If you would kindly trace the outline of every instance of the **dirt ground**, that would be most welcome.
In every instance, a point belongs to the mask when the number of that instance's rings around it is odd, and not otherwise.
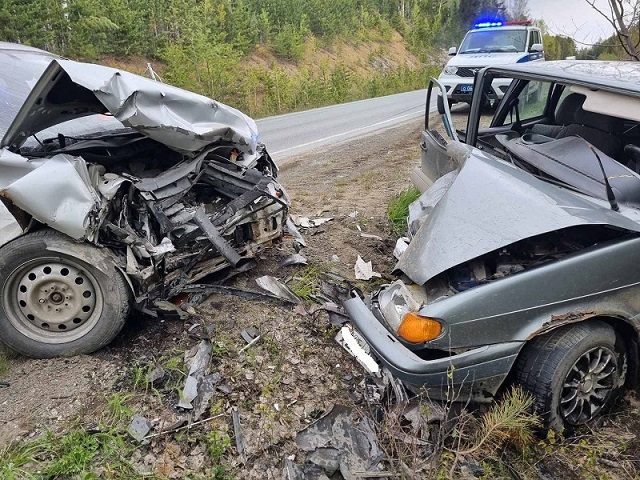
[[[246,463],[236,455],[234,442],[222,459],[235,479],[281,479],[284,459],[300,456],[293,440],[297,432],[337,404],[356,407],[362,403],[363,371],[333,339],[336,331],[326,312],[287,307],[225,295],[213,295],[197,307],[197,314],[187,320],[133,317],[112,345],[92,355],[66,359],[34,360],[5,353],[8,367],[0,377],[11,385],[0,389],[0,447],[12,441],[34,439],[46,431],[60,432],[72,425],[94,424],[115,394],[125,398],[130,411],[149,418],[158,430],[178,421],[182,414],[176,407],[184,371],[184,351],[197,345],[205,330],[212,336],[214,350],[212,371],[220,373],[224,389],[218,390],[209,413],[217,418],[186,435],[161,435],[136,449],[129,460],[139,474],[154,474],[159,478],[184,478],[187,474],[206,475],[212,465],[201,442],[201,432],[222,431],[234,438],[230,407],[238,407],[247,450]],[[292,199],[292,215],[332,217],[330,222],[304,232],[308,247],[301,252],[309,259],[309,266],[279,267],[280,260],[293,252],[289,240],[264,253],[257,268],[232,280],[231,285],[256,290],[255,278],[268,273],[295,285],[320,272],[333,271],[366,291],[381,282],[355,282],[353,266],[358,255],[373,262],[374,270],[383,274],[382,282],[392,279],[394,238],[386,220],[387,201],[410,184],[407,173],[418,162],[421,121],[417,121],[305,155],[282,169],[279,178]],[[602,471],[610,478],[634,478],[633,462],[640,460],[640,402],[630,394],[616,412],[602,420],[596,430],[557,448],[547,441],[533,447],[537,453],[527,460],[530,470],[522,478],[568,478],[599,477]],[[241,354],[239,350],[246,345],[239,332],[248,327],[257,327],[263,339]],[[151,388],[139,379],[159,364],[166,370],[165,378]],[[456,123],[466,116],[466,107],[455,108]],[[379,236],[383,240],[361,237],[361,232]]]

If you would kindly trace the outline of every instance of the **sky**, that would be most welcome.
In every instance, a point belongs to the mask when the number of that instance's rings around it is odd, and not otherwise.
[[[530,18],[544,20],[552,34],[560,34],[569,36],[576,40],[578,48],[585,47],[578,42],[593,43],[600,38],[604,39],[613,34],[613,27],[584,0],[528,0]],[[596,5],[604,12],[609,12],[608,0],[596,0]]]

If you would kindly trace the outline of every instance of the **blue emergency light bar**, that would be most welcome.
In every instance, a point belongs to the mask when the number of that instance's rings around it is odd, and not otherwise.
[[[485,28],[495,27],[499,27],[503,25],[503,22],[482,22],[474,25],[474,28],[478,29]]]

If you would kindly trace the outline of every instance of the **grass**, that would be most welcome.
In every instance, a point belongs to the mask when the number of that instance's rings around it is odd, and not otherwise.
[[[401,235],[406,231],[407,225],[407,218],[409,211],[409,205],[413,202],[420,196],[420,192],[417,188],[412,186],[401,191],[400,193],[390,200],[387,206],[387,214],[393,235]]]
[[[320,278],[327,270],[323,265],[319,265],[309,265],[300,271],[289,285],[290,289],[299,297],[305,301],[311,301],[313,296],[320,290]]]
[[[133,450],[124,434],[115,430],[93,433],[82,427],[74,427],[61,436],[48,431],[42,438],[26,442],[11,444],[0,451],[0,478],[7,480],[51,478],[107,478],[116,480],[135,479],[141,478],[133,469],[126,460]]]
[[[0,376],[4,375],[8,370],[9,368],[7,356],[2,352],[0,352]]]

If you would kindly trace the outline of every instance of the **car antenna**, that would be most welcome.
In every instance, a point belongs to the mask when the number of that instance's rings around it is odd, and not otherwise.
[[[596,150],[590,143],[588,145],[590,149],[596,157],[603,175],[604,180],[606,188],[607,198],[610,204],[613,211],[619,211],[619,207],[615,197],[614,193],[604,169],[601,159]]]

